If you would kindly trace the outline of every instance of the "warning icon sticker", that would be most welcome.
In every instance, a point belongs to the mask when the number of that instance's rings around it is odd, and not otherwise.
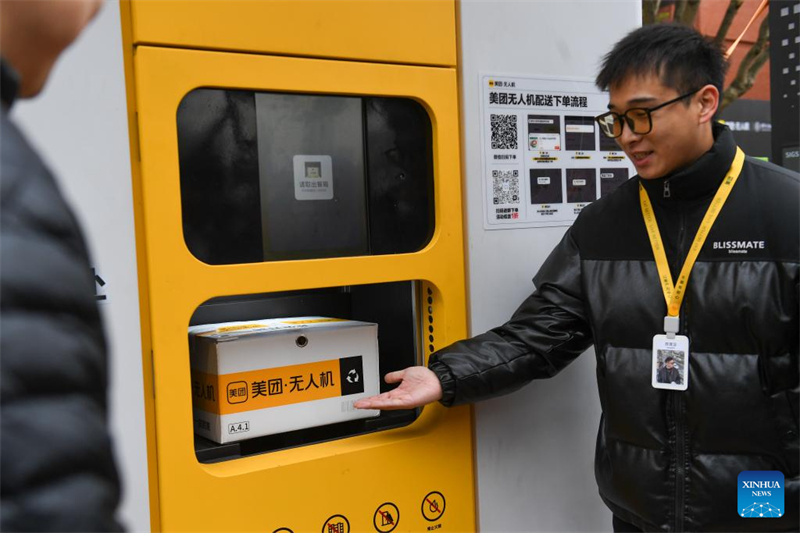
[[[446,504],[444,496],[440,492],[434,491],[426,495],[423,499],[421,508],[423,517],[427,520],[433,522],[439,520],[444,513]]]
[[[381,533],[389,533],[396,528],[400,517],[399,510],[395,504],[387,502],[380,505],[376,511],[373,518],[373,523],[376,530]]]
[[[337,514],[327,519],[322,528],[322,533],[350,533],[350,524],[348,520],[345,516]]]

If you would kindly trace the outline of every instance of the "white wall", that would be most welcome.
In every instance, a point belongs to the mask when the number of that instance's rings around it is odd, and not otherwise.
[[[33,100],[17,102],[11,114],[50,166],[83,226],[95,267],[106,282],[108,301],[100,306],[105,323],[111,358],[111,429],[115,444],[117,461],[123,481],[123,501],[119,516],[130,532],[150,530],[140,330],[129,151],[119,5],[117,1],[108,1],[98,16],[58,62],[43,93]]]
[[[483,226],[480,93],[479,72],[531,75],[593,77],[601,58],[621,36],[641,24],[640,0],[549,1],[535,0],[509,2],[464,0],[459,3],[460,77],[462,92],[462,134],[466,181],[466,213],[471,333],[478,334],[504,322],[533,288],[531,279],[567,228],[541,228],[486,231]],[[511,395],[476,405],[476,437],[480,531],[611,531],[611,515],[598,496],[593,467],[595,441],[600,415],[593,350],[587,352],[554,379],[536,382]]]

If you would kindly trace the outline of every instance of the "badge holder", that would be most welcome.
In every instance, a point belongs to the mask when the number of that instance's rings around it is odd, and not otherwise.
[[[666,316],[664,320],[665,335],[655,335],[653,341],[652,370],[652,387],[659,389],[683,391],[688,389],[689,373],[689,338],[682,335],[676,335],[679,329],[679,317]]]

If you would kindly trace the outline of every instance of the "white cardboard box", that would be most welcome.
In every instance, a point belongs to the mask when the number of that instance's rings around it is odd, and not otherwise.
[[[377,324],[323,317],[296,317],[203,325],[189,327],[194,425],[195,433],[221,444],[344,421],[379,416],[379,410],[357,410],[352,406],[356,400],[380,393]]]

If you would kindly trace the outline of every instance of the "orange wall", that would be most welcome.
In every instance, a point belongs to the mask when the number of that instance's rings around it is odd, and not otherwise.
[[[701,33],[714,37],[729,3],[727,0],[703,0],[700,5],[695,22],[695,26]],[[753,22],[734,52],[730,60],[730,68],[725,83],[725,88],[731,83],[737,72],[741,61],[757,38],[761,23],[768,14],[768,8]],[[760,4],[762,0],[745,0],[738,12],[729,30],[722,49],[726,50],[740,34]],[[767,61],[759,72],[752,88],[741,97],[743,99],[770,100],[769,60]]]

